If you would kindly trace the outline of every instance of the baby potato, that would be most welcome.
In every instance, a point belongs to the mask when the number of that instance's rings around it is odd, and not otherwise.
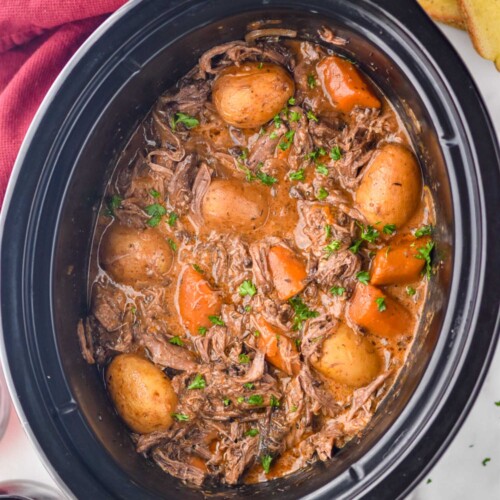
[[[357,334],[345,324],[341,324],[338,328],[336,332],[331,335],[324,341],[319,359],[313,363],[314,368],[319,372],[328,378],[336,382],[347,385],[354,388],[358,388],[369,384],[380,373],[382,365],[382,360],[374,348],[367,339]]]
[[[215,179],[211,184],[202,202],[202,212],[205,223],[221,229],[243,232],[250,232],[260,227],[266,222],[269,212],[269,203],[266,191],[259,186],[244,183],[236,179]]]
[[[101,265],[110,276],[117,282],[137,288],[152,285],[162,284],[172,264],[173,258],[172,250],[166,241],[156,229],[148,228],[144,230],[121,225],[115,221],[104,233],[100,246],[99,256]]]
[[[135,432],[142,434],[167,430],[173,422],[171,414],[175,412],[177,404],[177,398],[170,381],[163,371],[146,359],[136,354],[120,354],[113,359],[106,371],[106,382],[109,393],[117,411],[126,424]]]
[[[232,66],[222,71],[214,83],[212,91],[213,102],[219,114],[225,122],[239,128],[258,128],[273,118],[284,107],[288,100],[294,93],[294,82],[285,69],[278,65],[267,63],[246,63],[239,66]]]
[[[393,224],[400,226],[407,222],[416,210],[420,202],[422,194],[422,183],[421,172],[413,153],[403,146],[398,144],[386,144],[380,148],[367,168],[366,172],[356,193],[356,202],[360,210],[370,224]]]

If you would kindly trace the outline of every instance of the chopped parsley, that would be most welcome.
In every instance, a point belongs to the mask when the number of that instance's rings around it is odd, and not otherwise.
[[[294,405],[292,405],[290,409],[291,412],[296,412],[298,410],[298,406]]]
[[[175,413],[171,414],[171,416],[180,422],[183,421],[187,421],[189,420],[189,416],[185,414],[181,413]]]
[[[198,331],[199,335],[203,336],[206,335],[208,328],[204,326],[200,326],[199,328],[198,326]]]
[[[315,88],[317,83],[316,80],[315,76],[313,74],[309,74],[307,77],[307,83],[310,89],[311,89]]]
[[[196,375],[194,379],[188,387],[188,390],[200,389],[204,389],[206,386],[206,382],[204,378],[201,374],[196,374]]]
[[[330,158],[336,161],[340,160],[342,158],[342,154],[339,146],[337,145],[333,147],[332,147],[329,153]]]
[[[250,382],[243,384],[243,386],[245,389],[249,389],[250,390],[254,388],[254,384]]]
[[[204,270],[198,265],[196,264],[192,264],[193,269],[197,272],[201,274],[204,274]]]
[[[263,397],[260,395],[254,394],[247,398],[247,403],[251,405],[262,405],[264,400],[263,401]]]
[[[122,201],[123,201],[121,197],[117,195],[114,195],[108,200],[107,204],[110,215],[114,215],[115,210],[119,208],[121,205]]]
[[[341,296],[345,293],[345,288],[340,286],[335,286],[330,289],[330,292],[332,295]]]
[[[178,219],[180,217],[173,211],[169,213],[169,214],[167,222],[169,226],[173,227]]]
[[[224,406],[229,406],[231,404],[231,400],[228,398],[224,398],[223,401]]]
[[[277,398],[273,395],[271,395],[270,402],[270,406],[273,407],[278,407],[280,406],[280,402],[278,398]]]
[[[304,180],[305,178],[305,170],[303,169],[301,169],[290,173],[289,176],[290,179],[295,181]]]
[[[292,122],[298,122],[300,119],[301,115],[299,112],[295,111],[291,111],[289,114],[289,120]]]
[[[302,340],[298,338],[297,337],[294,341],[296,348],[299,349],[302,342]]]
[[[369,280],[369,273],[366,271],[361,271],[356,274],[356,279],[357,277],[358,281],[366,285],[368,284]]]
[[[332,229],[331,225],[327,224],[326,226],[325,224],[325,228],[326,238],[328,239],[332,237]]]
[[[431,254],[434,247],[434,242],[430,241],[423,247],[418,248],[416,258],[424,260],[425,262],[424,275],[429,279],[431,275],[432,269],[432,263]]]
[[[213,315],[208,316],[208,318],[213,325],[224,326],[226,325],[220,316]]]
[[[170,238],[168,238],[167,241],[169,245],[172,249],[174,251],[178,250],[177,249],[177,244]]]
[[[261,62],[260,61],[257,67],[258,69],[262,69],[263,67],[263,63]]]
[[[238,289],[239,295],[243,297],[248,295],[252,297],[253,296],[257,293],[257,290],[254,284],[253,284],[251,280],[245,280],[239,287]]]
[[[170,123],[172,130],[176,131],[177,124],[182,123],[187,129],[191,129],[199,125],[199,121],[195,118],[185,113],[178,112],[171,118]]]
[[[316,167],[316,171],[321,174],[324,175],[328,175],[329,171],[327,167],[323,164],[318,164]]]
[[[278,114],[273,117],[273,121],[275,125],[276,129],[277,128],[282,124],[282,120],[279,114]]]
[[[385,297],[379,297],[375,299],[375,303],[377,304],[377,308],[379,312],[382,312],[386,310]]]
[[[500,401],[498,401],[494,403],[495,405],[500,407]]]
[[[298,330],[302,329],[304,323],[307,319],[314,318],[319,316],[319,312],[310,309],[302,300],[298,295],[289,299],[290,304],[294,310],[295,314],[293,320],[293,329]]]
[[[245,432],[245,436],[256,437],[259,433],[258,429],[252,428]]]
[[[268,474],[270,471],[271,464],[273,459],[271,455],[265,455],[261,457],[261,463],[265,473]]]
[[[317,160],[318,156],[322,156],[326,155],[326,150],[322,147],[320,147],[305,155],[305,159],[310,159],[314,161],[316,161]]]
[[[276,132],[274,131],[272,132],[271,132],[270,136],[269,134],[270,139],[276,139],[278,136]]]
[[[396,225],[394,224],[386,224],[385,226],[384,224],[383,230],[382,230],[384,234],[391,235],[396,231]]]
[[[154,198],[158,198],[160,197],[160,193],[156,190],[155,189],[151,189],[149,192],[152,197]]]
[[[425,225],[421,227],[414,232],[414,237],[419,238],[423,236],[430,235],[432,234],[434,229],[432,225],[432,224],[428,225]]]
[[[260,332],[256,330],[256,332],[255,330],[253,334],[255,337],[259,337],[260,336]]]
[[[290,105],[295,105],[296,101],[295,96],[294,98],[293,96],[289,98],[288,103]]]
[[[412,287],[411,286],[407,286],[406,288],[406,292],[409,297],[414,296],[416,294],[416,290]]]
[[[327,190],[325,188],[321,187],[318,191],[316,198],[321,201],[327,198],[329,194]]]
[[[356,240],[356,242],[352,245],[349,248],[350,251],[355,254],[359,251],[359,248],[363,241],[364,240],[358,239],[360,240]]]
[[[482,465],[484,466],[488,465],[486,464],[491,461],[491,458],[486,458],[482,461]]]
[[[358,224],[361,229],[360,239],[359,239],[348,249],[352,251],[350,252],[356,253],[358,252],[361,244],[365,241],[372,243],[376,241],[380,234],[379,231],[372,226],[371,225],[365,226],[362,224]]]
[[[291,145],[295,132],[294,130],[290,130],[284,134],[284,140],[278,144],[278,146],[282,151],[286,151]]]
[[[250,359],[248,355],[243,353],[241,353],[238,358],[240,363],[242,364],[246,364],[250,363]]]
[[[150,218],[146,223],[151,227],[156,227],[160,222],[162,218],[166,213],[165,207],[160,204],[156,203],[147,206],[144,210],[146,214],[150,216]]]
[[[179,336],[175,336],[170,339],[169,340],[170,343],[174,345],[183,346],[184,344],[182,340]]]
[[[256,174],[256,178],[258,179],[264,184],[268,186],[272,186],[274,184],[278,182],[276,178],[265,173],[259,170],[258,170]]]
[[[241,396],[237,398],[237,402],[240,403],[240,404],[245,402],[245,398]]]
[[[250,312],[252,311],[252,307],[250,305],[246,305],[244,308],[245,312]]]
[[[318,122],[319,121],[315,114],[310,110],[309,110],[306,115],[308,119],[314,121],[314,122]]]
[[[432,481],[431,477],[430,479],[429,477],[426,482],[426,484],[430,484]]]
[[[327,245],[324,249],[327,254],[328,257],[332,255],[332,254],[340,249],[341,243],[339,240],[333,240],[332,242]]]

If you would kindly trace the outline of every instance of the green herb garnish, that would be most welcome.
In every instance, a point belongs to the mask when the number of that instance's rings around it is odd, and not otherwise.
[[[160,193],[156,190],[154,189],[150,189],[149,193],[150,193],[153,198],[158,198],[160,197]]]
[[[431,275],[432,271],[432,263],[431,254],[434,247],[434,242],[430,241],[424,247],[418,248],[416,258],[424,260],[425,262],[424,275],[429,279]]]
[[[261,457],[261,463],[265,473],[268,474],[270,471],[271,464],[273,459],[271,455],[263,455],[265,456]]]
[[[309,74],[307,77],[307,83],[310,89],[311,89],[315,88],[317,83],[316,82],[315,76],[313,74]]]
[[[228,398],[224,398],[223,401],[224,406],[229,406],[231,404],[231,400]]]
[[[324,175],[328,175],[329,171],[327,167],[323,164],[318,164],[316,167],[316,171],[321,174]]]
[[[366,285],[368,284],[369,280],[369,273],[366,271],[361,271],[356,274],[356,279],[357,277],[358,281]]]
[[[340,160],[342,157],[342,155],[339,145],[332,147],[329,153],[330,158],[336,161]]]
[[[414,296],[416,294],[416,290],[412,287],[411,286],[407,286],[406,288],[406,292],[409,297]]]
[[[386,224],[385,226],[384,224],[383,230],[382,230],[384,234],[391,235],[396,231],[396,225],[394,224]]]
[[[299,112],[295,111],[291,111],[289,114],[289,120],[292,122],[298,122],[300,119],[301,115]]]
[[[310,110],[308,110],[306,115],[308,119],[314,121],[314,122],[318,122],[319,121],[315,114]]]
[[[272,186],[274,184],[278,182],[276,178],[265,173],[259,170],[256,174],[257,179],[258,179],[264,184],[268,186]]]
[[[318,191],[316,198],[321,201],[327,198],[329,194],[327,190],[325,188],[321,187]]]
[[[303,169],[301,169],[290,173],[289,176],[290,179],[295,181],[304,180],[305,178],[305,170]]]
[[[176,131],[176,126],[180,123],[184,125],[187,129],[191,129],[199,125],[199,121],[195,118],[185,113],[177,112],[170,121],[171,126],[172,130]]]
[[[259,433],[258,429],[256,429],[252,428],[245,432],[245,436],[256,437]]]
[[[175,336],[170,339],[169,340],[170,343],[176,345],[181,346],[185,345],[184,344],[182,340],[179,336]]]
[[[263,401],[263,396],[254,394],[247,398],[247,403],[251,405],[262,405],[264,400]]]
[[[167,222],[169,226],[173,227],[178,219],[180,217],[173,211],[169,213],[169,214]]]
[[[314,318],[319,316],[319,312],[310,309],[302,300],[298,295],[289,299],[290,304],[294,310],[295,314],[293,320],[293,329],[298,330],[302,329],[304,323],[307,319]]]
[[[107,204],[110,215],[114,215],[116,209],[118,209],[121,205],[122,201],[123,201],[121,197],[117,195],[113,195],[108,201]]]
[[[340,286],[335,286],[330,289],[330,292],[332,295],[341,296],[345,293],[345,288]]]
[[[414,232],[414,236],[417,238],[419,238],[423,236],[430,235],[432,234],[434,229],[432,225],[431,224],[429,225],[425,225],[421,227]]]
[[[171,414],[171,416],[180,422],[183,421],[187,421],[189,420],[189,416],[185,414],[181,413],[175,413]]]
[[[238,358],[240,363],[243,364],[248,364],[250,361],[250,359],[248,355],[243,353],[241,353]]]
[[[177,249],[177,244],[170,238],[168,238],[167,241],[169,245],[172,249],[174,251],[178,250]]]
[[[208,328],[204,326],[200,326],[199,328],[198,326],[198,331],[199,335],[203,336],[206,335]]]
[[[386,310],[385,298],[383,297],[379,297],[375,299],[375,303],[377,304],[378,311],[382,312]]]
[[[238,291],[240,296],[254,296],[257,292],[257,290],[255,286],[252,282],[251,280],[246,280],[239,286]]]
[[[193,269],[197,272],[201,274],[204,274],[204,270],[197,264],[192,264]]]
[[[151,217],[146,223],[151,227],[156,227],[160,222],[162,218],[166,213],[165,207],[157,203],[148,206],[144,209],[145,213]]]
[[[196,374],[196,375],[194,379],[188,387],[188,390],[200,389],[204,389],[206,386],[206,382],[204,378],[201,374]]]
[[[328,244],[324,249],[327,254],[327,255],[329,258],[332,254],[340,249],[341,243],[339,240],[334,240],[329,244]]]
[[[243,384],[243,386],[245,389],[249,389],[249,390],[253,389],[255,384],[250,382]]]
[[[490,458],[486,458],[482,461],[482,465],[484,466],[488,465],[486,464],[492,460]]]
[[[220,316],[213,315],[208,316],[208,318],[213,325],[224,326],[226,325]]]
[[[273,407],[278,407],[280,406],[280,402],[278,398],[277,398],[273,395],[271,395],[270,400],[270,406]]]

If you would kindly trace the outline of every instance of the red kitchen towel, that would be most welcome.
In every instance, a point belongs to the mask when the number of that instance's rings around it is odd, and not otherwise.
[[[0,0],[0,208],[3,202],[6,187],[18,150],[35,113],[47,91],[61,70],[76,50],[102,21],[112,12],[125,3],[126,0]]]

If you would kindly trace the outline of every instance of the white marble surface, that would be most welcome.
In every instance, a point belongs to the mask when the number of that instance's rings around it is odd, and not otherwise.
[[[423,481],[408,498],[408,500],[456,500],[476,498],[483,500],[496,500],[500,498],[500,406],[495,406],[495,402],[500,400],[500,346],[499,346],[486,380],[478,398],[467,420],[447,451]],[[16,414],[12,411],[6,435],[0,442],[0,482],[15,479],[29,479],[56,486],[53,480],[38,457],[35,449],[28,439]],[[444,26],[440,26],[466,63],[476,81],[488,107],[497,131],[500,137],[500,73],[495,70],[493,64],[480,58],[474,50],[466,33]],[[486,457],[491,459],[485,466],[481,463]]]

